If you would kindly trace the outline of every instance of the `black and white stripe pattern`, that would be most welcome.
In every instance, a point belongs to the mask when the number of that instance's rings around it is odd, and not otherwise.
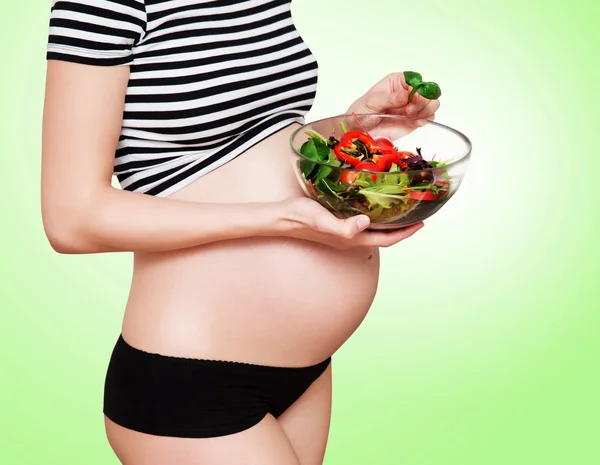
[[[205,174],[231,160],[258,142],[294,122],[302,123],[315,98],[317,83],[317,63],[295,28],[291,17],[290,0],[58,0],[52,11],[47,58],[99,65],[131,65],[131,76],[126,98],[122,132],[115,158],[115,173],[124,189],[159,196],[168,196]]]

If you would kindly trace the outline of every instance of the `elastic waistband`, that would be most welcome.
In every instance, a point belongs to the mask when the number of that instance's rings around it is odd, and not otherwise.
[[[208,359],[174,356],[145,351],[131,345],[124,339],[122,334],[120,334],[115,347],[115,351],[123,351],[137,354],[137,356],[157,360],[188,364],[194,366],[210,366],[219,367],[217,366],[230,367],[235,366],[243,369],[245,367],[252,369],[275,370],[279,371],[283,370],[290,371],[309,370],[316,369],[329,364],[331,360],[331,356],[316,364],[302,367],[292,367],[272,365],[255,364],[247,362],[231,360]]]

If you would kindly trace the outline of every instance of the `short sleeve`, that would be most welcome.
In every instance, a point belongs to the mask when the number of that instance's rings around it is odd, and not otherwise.
[[[133,60],[133,48],[143,35],[146,27],[146,14],[143,0],[77,0],[67,1],[57,0],[51,10],[47,55],[47,60],[59,60],[99,66],[120,66],[130,64]]]

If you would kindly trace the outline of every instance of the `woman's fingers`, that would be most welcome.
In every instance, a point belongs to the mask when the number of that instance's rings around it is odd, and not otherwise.
[[[381,231],[367,231],[360,234],[352,241],[354,246],[381,247],[388,247],[408,238],[424,227],[424,223],[420,222],[405,228],[387,232]]]
[[[436,113],[440,107],[440,100],[429,100],[426,106],[422,108],[419,112],[417,116],[418,119],[434,120]]]
[[[423,227],[424,223],[420,222],[405,228],[391,231],[364,231],[370,224],[369,218],[365,215],[359,215],[343,220],[337,218],[331,214],[327,214],[316,220],[315,229],[320,233],[336,237],[339,239],[333,241],[339,248],[370,247],[388,247],[397,243],[410,237]]]
[[[362,107],[359,112],[376,113],[388,113],[399,108],[403,108],[406,104],[408,96],[408,92],[404,90],[398,91],[400,92],[393,93],[382,91],[375,91],[367,93],[360,102],[360,107]],[[355,111],[352,106],[350,110]]]
[[[380,83],[385,85],[389,93],[397,93],[401,91],[408,91],[409,87],[405,80],[403,72],[395,72],[391,73],[381,80]]]
[[[335,236],[343,240],[351,240],[370,225],[370,219],[365,215],[359,215],[343,220],[336,217],[328,211],[324,210],[320,214],[315,217],[314,228],[317,231],[324,234]]]
[[[415,93],[410,104],[406,105],[406,99],[404,99],[404,106],[402,106],[391,108],[387,111],[388,113],[408,117],[406,118],[417,120],[432,120],[435,118],[435,114],[440,107],[440,100],[429,100]]]
[[[399,75],[398,79],[399,79],[402,86],[405,90],[409,91],[410,89],[409,85],[408,84],[405,79],[403,71],[399,73],[396,73]]]
[[[439,100],[429,100],[417,93],[414,94],[409,104],[408,101],[408,95],[412,91],[412,87],[407,84],[403,72],[397,72],[388,75],[378,82],[368,91],[363,96],[353,103],[347,112],[366,113],[386,113],[404,116],[412,120],[433,120],[435,113],[439,108],[440,104]]]
[[[287,236],[316,242],[340,249],[347,249],[359,247],[389,247],[411,236],[425,225],[421,222],[405,228],[391,231],[364,231],[370,224],[370,218],[363,214],[344,219],[338,218],[317,202],[305,197],[301,197],[287,200],[281,204],[284,208],[282,218],[286,219],[287,226],[284,231]]]
[[[410,118],[418,118],[421,112],[429,105],[431,101],[423,97],[417,93],[415,93],[412,98],[410,103],[406,106],[406,115]]]

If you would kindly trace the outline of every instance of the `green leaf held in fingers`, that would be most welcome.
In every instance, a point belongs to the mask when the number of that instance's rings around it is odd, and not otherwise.
[[[417,93],[427,99],[432,100],[440,99],[441,94],[441,90],[438,84],[434,82],[423,82],[421,74],[411,71],[406,71],[404,74],[405,81],[412,87],[412,89],[408,97],[408,103],[410,103],[415,93]]]

